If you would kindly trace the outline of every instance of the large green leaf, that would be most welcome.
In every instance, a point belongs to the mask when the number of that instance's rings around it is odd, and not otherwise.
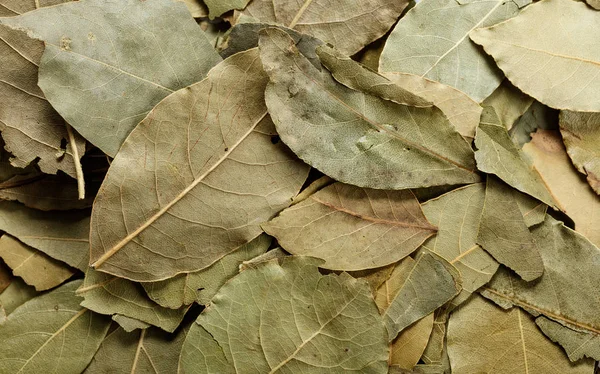
[[[387,281],[378,289],[376,298],[378,306],[384,319],[390,343],[398,334],[413,323],[428,315],[455,297],[461,290],[460,272],[450,264],[436,255],[426,252],[419,255],[415,261],[410,256],[398,264]]]
[[[518,308],[505,311],[480,297],[476,296],[451,315],[448,328],[448,350],[453,374],[479,373],[500,374],[592,374],[594,370],[594,362],[590,360],[585,360],[575,364],[569,362],[565,354],[547,339],[543,335],[537,328],[532,318]]]
[[[44,295],[37,297],[22,305],[9,315],[6,321],[0,325],[0,372],[9,374],[13,373],[26,374],[52,373],[79,374],[85,369],[105,336],[110,324],[110,319],[96,314],[79,306],[80,299],[74,293],[81,281],[74,281]]]
[[[79,155],[84,155],[85,141],[77,134],[75,143],[63,148],[61,142],[69,139],[65,122],[47,100],[42,91],[38,86],[38,69],[45,46],[41,41],[29,38],[24,32],[0,26],[0,66],[0,129],[7,148],[12,153],[11,164],[23,168],[35,160],[43,172],[55,175],[60,169],[75,179],[76,173],[73,149],[76,148]],[[34,10],[38,7],[44,7],[62,3],[68,0],[41,0],[36,2],[16,0],[0,0],[0,17],[11,17]]]
[[[188,329],[180,329],[174,334],[169,334],[159,329],[151,328],[144,330],[139,330],[133,333],[128,333],[119,328],[106,336],[90,364],[83,374],[98,374],[119,373],[142,374],[154,373],[159,374],[176,374],[178,358]]]
[[[177,309],[195,302],[202,305],[207,305],[223,284],[238,273],[240,264],[245,261],[250,260],[266,252],[272,241],[268,235],[261,235],[228,254],[211,266],[198,272],[181,274],[167,280],[156,282],[147,282],[141,284],[151,299],[163,307]]]
[[[120,146],[131,131],[157,103],[170,94],[202,79],[211,67],[219,62],[220,58],[186,8],[184,4],[170,0],[141,1],[137,0],[108,1],[102,0],[83,0],[37,10],[20,16],[0,19],[0,23],[12,27],[26,30],[33,36],[44,41],[46,48],[42,57],[40,68],[39,85],[54,108],[85,138],[111,156],[116,154]]]
[[[587,334],[592,339],[600,335],[600,317],[598,313],[600,306],[600,291],[597,286],[600,282],[600,250],[584,237],[568,228],[551,217],[547,217],[544,223],[533,228],[532,233],[539,247],[545,266],[544,274],[536,282],[526,282],[513,275],[506,269],[501,269],[489,284],[482,289],[482,294],[506,308],[513,306],[520,306],[535,316],[543,315],[566,326]]]
[[[262,225],[265,232],[275,237],[283,248],[292,254],[310,256],[325,260],[321,267],[328,269],[354,271],[380,267],[394,263],[407,256],[414,251],[429,237],[435,234],[436,228],[425,218],[417,200],[409,190],[399,191],[392,191],[365,189],[340,183],[335,183],[315,193],[305,200],[285,210],[277,217],[271,221]]]
[[[579,171],[587,176],[587,181],[596,193],[600,195],[600,113],[581,113],[566,111],[561,111],[560,118],[560,131],[568,153],[573,163]]]
[[[261,233],[260,224],[290,204],[306,178],[308,170],[275,136],[276,132],[264,105],[264,91],[268,79],[261,66],[257,48],[230,57],[213,69],[205,80],[179,91],[162,101],[131,134],[112,163],[94,204],[91,228],[91,262],[98,270],[137,281],[157,281],[206,268]]]
[[[434,107],[420,108],[402,105],[350,89],[336,82],[326,69],[318,70],[300,53],[286,32],[273,28],[263,30],[260,41],[261,59],[271,79],[266,91],[267,105],[283,141],[301,158],[317,169],[338,181],[362,187],[384,189],[401,189],[473,182],[480,180],[475,170],[472,150],[439,109]]]
[[[387,373],[388,348],[385,328],[366,282],[352,278],[347,273],[323,275],[319,273],[316,260],[302,257],[291,257],[283,260],[281,266],[274,260],[246,270],[224,285],[191,329],[183,347],[180,364],[180,373],[274,373],[278,372],[313,373]],[[204,365],[213,365],[212,370]]]
[[[596,37],[600,31],[600,13],[590,10],[583,2],[567,0],[543,0],[526,8],[515,18],[491,27],[475,30],[470,35],[474,42],[483,46],[486,52],[492,56],[511,82],[522,91],[552,108],[580,111],[600,111],[600,39]]]
[[[259,22],[279,24],[318,38],[326,42],[334,44],[339,50],[348,55],[355,54],[367,45],[383,36],[396,21],[408,4],[408,0],[362,0],[358,2],[354,0],[319,1],[307,0],[298,1],[278,0],[253,0],[244,11],[243,14],[250,17]],[[348,37],[349,32],[353,37]]]
[[[428,220],[438,227],[437,235],[429,239],[424,243],[423,247],[441,256],[457,268],[460,272],[462,280],[462,292],[451,302],[455,305],[462,303],[475,291],[490,280],[498,268],[498,263],[476,243],[481,215],[484,206],[485,190],[483,184],[473,184],[450,192],[439,197],[428,201],[421,206]]]
[[[481,102],[499,86],[503,78],[501,73],[489,58],[468,37],[470,31],[476,28],[492,25],[515,15],[519,12],[519,6],[515,1],[487,0],[462,1],[450,0],[422,0],[400,20],[388,38],[380,60],[380,72],[399,72],[415,74],[456,88],[472,97],[476,102]]]

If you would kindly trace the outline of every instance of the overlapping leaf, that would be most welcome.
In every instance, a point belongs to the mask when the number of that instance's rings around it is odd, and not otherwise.
[[[507,130],[511,129],[516,121],[520,117],[530,108],[534,101],[534,99],[522,92],[509,82],[506,78],[499,87],[488,97],[482,102],[482,106],[488,106],[493,107],[498,117],[500,122]]]
[[[264,104],[264,90],[267,78],[260,64],[257,50],[253,49],[230,57],[212,70],[207,79],[180,91],[162,101],[130,135],[114,160],[94,204],[91,229],[91,262],[98,270],[138,281],[159,281],[181,274],[204,269],[261,233],[260,224],[290,204],[305,180],[309,168],[294,157],[281,142],[271,140],[276,134]]]

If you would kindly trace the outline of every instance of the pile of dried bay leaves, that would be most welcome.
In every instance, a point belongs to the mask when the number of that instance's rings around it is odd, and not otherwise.
[[[600,0],[358,0],[0,0],[0,374],[47,374],[414,373],[594,374],[600,355],[600,15]]]

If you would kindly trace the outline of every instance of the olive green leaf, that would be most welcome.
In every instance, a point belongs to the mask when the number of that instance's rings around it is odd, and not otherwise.
[[[262,233],[260,225],[288,206],[305,181],[309,168],[298,160],[281,142],[277,142],[276,132],[264,105],[264,91],[268,78],[262,69],[257,48],[232,56],[215,67],[205,80],[179,91],[162,101],[129,136],[111,166],[94,203],[91,228],[91,263],[98,270],[137,281],[159,281],[184,273],[202,270]]]
[[[306,0],[298,1],[278,0],[253,0],[241,14],[254,18],[258,22],[279,24],[312,36],[334,45],[346,55],[352,55],[358,52],[367,45],[383,36],[397,20],[408,4],[408,0],[363,0],[359,2],[352,0],[328,0],[320,1]]]
[[[209,12],[205,3],[201,0],[175,0],[185,3],[191,15],[195,18],[201,18],[208,17]]]
[[[597,246],[600,246],[600,197],[592,191],[582,175],[573,166],[566,152],[558,131],[538,130],[532,137],[532,141],[524,146],[523,152],[532,159],[534,167],[539,171],[546,185],[565,212],[575,222],[575,230],[584,235]]]
[[[586,356],[597,360],[600,356],[600,335],[575,330],[542,316],[539,316],[535,321],[545,335],[562,346],[571,361],[575,362]]]
[[[526,193],[554,208],[559,208],[558,204],[551,193],[545,185],[543,180],[539,173],[524,156],[523,152],[516,147],[510,138],[506,129],[500,122],[493,108],[488,107],[483,110],[481,121],[476,133],[475,144],[477,150],[475,154],[478,169],[486,173],[495,175],[511,186],[522,192]]]
[[[182,274],[163,281],[143,283],[141,284],[150,298],[163,307],[177,309],[195,302],[204,305],[208,304],[221,286],[228,280],[238,273],[239,266],[243,262],[251,259],[265,252],[271,244],[271,238],[266,235],[260,235],[255,239],[241,246],[211,266],[198,272]]]
[[[590,360],[585,360],[575,364],[571,363],[559,347],[553,344],[539,331],[531,317],[518,308],[505,311],[482,298],[476,295],[450,316],[448,330],[448,350],[453,374],[476,373],[545,374],[592,374],[594,370],[594,362]]]
[[[510,188],[495,177],[489,176],[487,180],[484,205],[477,237],[477,242],[500,263],[512,269],[526,281],[531,281],[541,276],[544,271],[544,264],[538,248],[525,222],[522,214]]]
[[[481,293],[505,308],[519,306],[535,316],[542,315],[573,329],[595,336],[600,335],[600,317],[598,313],[600,306],[598,285],[600,281],[600,251],[586,238],[566,227],[559,221],[547,216],[544,223],[533,228],[532,233],[539,247],[545,266],[544,274],[536,282],[526,282],[513,275],[503,267],[487,286],[483,288]]]
[[[0,46],[0,62],[2,66],[0,73],[0,128],[6,149],[12,153],[11,164],[23,168],[38,159],[37,163],[42,171],[49,174],[56,174],[60,169],[75,179],[76,173],[73,149],[76,148],[79,156],[83,155],[85,148],[85,141],[79,135],[75,135],[75,143],[70,144],[65,122],[47,100],[42,91],[38,86],[38,68],[44,48],[44,43],[28,37],[24,32],[0,26],[0,38],[3,42]],[[36,9],[36,5],[43,7],[62,3],[68,0],[42,0],[38,2],[15,0],[0,0],[0,17],[13,17]],[[67,140],[67,145],[64,149],[61,145],[62,140]]]
[[[203,0],[208,8],[209,12],[209,17],[212,19],[232,10],[240,10],[244,9],[251,0]]]
[[[600,195],[600,113],[581,113],[566,111],[561,111],[559,119],[560,121],[560,131],[569,156],[579,172],[587,176],[588,182],[595,192]]]
[[[377,291],[376,301],[385,322],[389,341],[394,340],[399,333],[412,324],[431,313],[436,309],[452,299],[461,291],[461,284],[460,274],[457,269],[443,259],[425,250],[416,260],[408,257],[398,264],[387,281]]]
[[[51,373],[78,374],[82,372],[91,360],[106,334],[110,324],[110,319],[96,314],[79,306],[80,299],[74,294],[81,281],[73,281],[43,295],[26,302],[9,315],[6,321],[0,325],[0,373]]]
[[[515,1],[485,0],[462,1],[448,0],[422,0],[403,17],[394,28],[387,41],[380,59],[380,71],[384,73],[391,72],[412,73],[451,86],[465,93],[478,102],[482,101],[499,86],[503,78],[501,73],[491,60],[468,37],[470,31],[476,28],[492,25],[515,15],[519,12],[519,7]]]
[[[261,58],[270,79],[266,92],[266,102],[281,139],[301,158],[325,174],[341,182],[369,188],[388,189],[416,188],[446,184],[457,184],[478,181],[472,151],[467,143],[451,125],[440,110],[434,107],[420,108],[402,105],[350,89],[336,82],[325,68],[320,71],[305,58],[294,45],[294,41],[283,31],[273,28],[262,30],[260,42]]]
[[[85,271],[89,261],[89,211],[84,210],[76,211],[60,211],[46,212],[28,208],[16,202],[0,201],[0,230],[4,231],[26,244],[46,254],[75,268]]]
[[[462,280],[462,292],[451,302],[455,305],[462,303],[475,291],[490,280],[500,265],[485,251],[476,243],[481,215],[483,208],[485,196],[485,187],[481,184],[474,184],[460,188],[428,201],[421,206],[428,220],[438,227],[438,234],[424,242],[424,248],[439,255],[454,266],[460,271]]]
[[[37,291],[44,291],[55,287],[61,284],[68,279],[74,274],[73,270],[63,263],[52,258],[39,251],[32,248],[20,242],[10,235],[6,234],[0,238],[0,256],[9,267],[13,270],[13,274],[22,278],[26,283],[35,287]]]
[[[435,234],[436,229],[424,216],[418,202],[410,190],[394,191],[365,189],[340,183],[336,183],[318,191],[306,200],[285,210],[276,218],[262,226],[266,233],[275,237],[283,248],[294,255],[312,256],[326,261],[320,266],[327,269],[353,271],[380,267],[394,263],[414,252],[425,240]]]
[[[128,317],[118,314],[114,314],[111,318],[124,330],[127,332],[131,332],[138,329],[142,330],[150,327],[151,325],[147,323],[134,318]]]
[[[159,329],[151,327],[147,329],[129,333],[120,328],[115,330],[106,336],[91,363],[83,373],[88,374],[127,373],[133,374],[162,373],[176,373],[179,355],[188,329],[180,329],[174,334],[169,334]]]
[[[442,374],[451,373],[450,364],[447,352],[446,335],[449,313],[446,307],[444,306],[436,310],[433,328],[430,336],[429,341],[421,358],[422,363],[418,364],[416,368],[417,373],[422,374]]]
[[[95,312],[108,315],[117,314],[136,319],[172,333],[180,324],[188,308],[172,309],[162,307],[150,300],[140,285],[125,279],[88,269],[82,285],[76,291],[77,295],[84,298],[81,305]]]
[[[35,297],[39,294],[34,287],[28,285],[20,278],[13,278],[9,286],[0,293],[0,309],[3,309],[6,314],[11,314],[16,308]]]
[[[157,103],[170,94],[202,79],[211,67],[221,60],[183,4],[170,0],[141,1],[137,0],[112,1],[98,0],[84,0],[36,10],[20,16],[0,19],[0,23],[10,27],[29,31],[32,36],[44,41],[46,47],[40,65],[39,85],[54,108],[84,137],[109,155],[114,157],[122,143],[131,131]]]
[[[426,347],[433,329],[434,319],[434,314],[432,313],[416,322],[401,332],[395,340],[390,344],[390,354],[389,365],[396,366],[406,370],[411,370],[415,367],[422,355]]]
[[[600,40],[596,36],[600,28],[600,13],[592,11],[583,2],[566,0],[543,0],[525,8],[518,16],[505,22],[486,28],[475,30],[469,34],[472,40],[483,47],[496,61],[507,77],[517,88],[546,105],[554,108],[578,111],[600,111],[600,102],[597,98],[600,94]]]
[[[392,264],[381,268],[362,270],[360,271],[348,272],[352,277],[364,280],[368,283],[372,293],[375,298],[377,294],[377,291],[390,277],[393,271],[397,264]]]
[[[184,344],[180,361],[179,373],[226,373],[245,372],[268,373],[284,372],[321,373],[387,373],[388,348],[385,328],[366,282],[354,279],[346,273],[321,275],[318,270],[318,260],[303,257],[287,257],[280,266],[275,260],[244,271],[223,286],[212,302],[198,318]],[[208,369],[204,365],[218,365],[218,368]]]
[[[512,85],[509,80],[505,79],[499,87],[487,98],[482,102],[482,106],[488,106],[493,107],[498,117],[500,122],[507,130],[511,129],[516,121],[530,108],[534,101],[534,99],[520,91],[520,90]]]
[[[284,258],[289,256],[289,254],[279,247],[272,249],[267,252],[253,258],[247,261],[245,261],[239,265],[239,271],[242,271],[259,266],[266,262],[273,261],[280,263]]]
[[[586,0],[586,3],[591,7],[597,10],[600,10],[600,1],[598,0]]]
[[[442,110],[450,122],[463,137],[468,138],[474,138],[476,129],[479,125],[482,109],[480,105],[464,93],[450,86],[416,75],[406,73],[392,72],[384,72],[383,75],[399,86],[420,96],[429,101]]]

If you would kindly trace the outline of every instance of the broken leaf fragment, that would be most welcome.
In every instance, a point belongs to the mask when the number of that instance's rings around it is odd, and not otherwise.
[[[361,187],[384,189],[401,189],[474,182],[480,180],[475,170],[473,153],[469,145],[452,126],[442,112],[435,107],[423,108],[402,105],[350,89],[336,82],[326,69],[319,70],[309,62],[295,46],[293,40],[283,31],[273,28],[262,30],[260,41],[261,60],[271,80],[266,91],[266,102],[281,139],[302,159],[325,174],[339,181]]]
[[[205,80],[179,91],[162,101],[130,135],[113,161],[94,204],[91,227],[91,263],[98,270],[136,281],[160,281],[179,274],[203,270],[263,232],[259,225],[289,205],[305,181],[309,168],[298,160],[281,142],[274,141],[276,133],[264,103],[264,93],[267,77],[262,69],[256,48],[229,57],[213,69]]]
[[[319,274],[317,266],[319,261],[304,257],[291,257],[283,260],[282,265],[272,261],[244,271],[224,285],[192,327],[184,344],[180,364],[180,373],[198,373],[207,372],[230,373],[251,371],[263,373],[285,372],[320,373],[354,372],[359,373],[387,373],[388,348],[385,328],[366,282],[352,278],[347,273],[323,275]],[[212,370],[204,369],[204,365],[220,365]]]
[[[409,190],[393,191],[365,189],[340,183],[335,183],[311,195],[308,199],[285,210],[276,218],[262,225],[265,232],[275,237],[283,248],[294,255],[310,256],[326,260],[320,267],[328,269],[353,271],[377,268],[397,262],[414,251],[429,237],[435,234],[436,229],[424,216],[417,200]]]
[[[561,345],[572,362],[576,362],[585,356],[597,360],[600,358],[600,333],[591,333],[570,328],[543,316],[538,316],[535,321],[544,334],[553,341]]]

